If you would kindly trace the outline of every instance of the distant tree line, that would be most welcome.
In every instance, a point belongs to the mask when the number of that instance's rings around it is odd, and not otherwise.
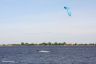
[[[73,43],[69,43],[71,44],[64,42],[56,42],[52,43],[54,42],[49,42],[37,43],[28,43],[22,42],[19,44],[4,44],[0,46],[96,46],[96,43],[83,44]]]
[[[66,42],[60,43],[56,42],[52,43],[53,42],[49,42],[45,43],[47,42],[39,43],[27,43],[21,42],[20,46],[21,45],[30,45],[28,46],[33,45],[44,45],[44,46],[48,45],[46,46],[51,45],[66,45]]]
[[[70,44],[65,42],[55,42],[53,43],[53,42],[43,42],[43,43],[25,43],[25,42],[21,42],[20,44],[15,44],[15,45],[20,45],[20,46],[34,46],[37,45],[38,46],[38,45],[41,45],[41,46],[51,46],[52,45],[52,46],[58,46],[58,45],[61,45],[61,46],[89,46],[90,45],[90,46],[96,46],[96,43],[89,43],[89,44],[78,44],[78,43],[74,43],[72,44],[70,43]],[[13,45],[14,45],[14,44]]]

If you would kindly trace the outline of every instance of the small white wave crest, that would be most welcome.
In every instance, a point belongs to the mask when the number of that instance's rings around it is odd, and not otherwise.
[[[46,50],[41,50],[38,52],[46,53],[51,52]]]
[[[11,61],[7,60],[2,60],[3,63],[15,63],[15,61],[9,60]]]

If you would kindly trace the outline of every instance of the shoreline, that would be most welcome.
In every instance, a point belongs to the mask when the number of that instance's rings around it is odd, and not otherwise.
[[[96,46],[96,43],[83,44],[73,43],[74,44],[69,44],[65,42],[61,43],[56,42],[54,43],[50,42],[46,43],[38,43],[40,44],[34,43],[26,43],[22,42],[19,44],[0,44],[0,47],[11,46],[9,47],[14,46]]]

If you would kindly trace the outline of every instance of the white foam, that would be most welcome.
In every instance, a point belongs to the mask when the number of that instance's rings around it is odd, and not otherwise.
[[[41,50],[38,52],[47,53],[51,51]]]
[[[15,61],[3,60],[1,61],[4,63],[15,63]]]

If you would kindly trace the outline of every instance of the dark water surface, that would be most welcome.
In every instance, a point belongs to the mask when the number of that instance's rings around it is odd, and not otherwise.
[[[16,47],[0,47],[0,64],[96,64],[96,47],[94,46],[28,46],[30,47],[26,46],[21,46],[23,47],[18,46]],[[41,50],[49,51],[51,52],[38,52]]]

